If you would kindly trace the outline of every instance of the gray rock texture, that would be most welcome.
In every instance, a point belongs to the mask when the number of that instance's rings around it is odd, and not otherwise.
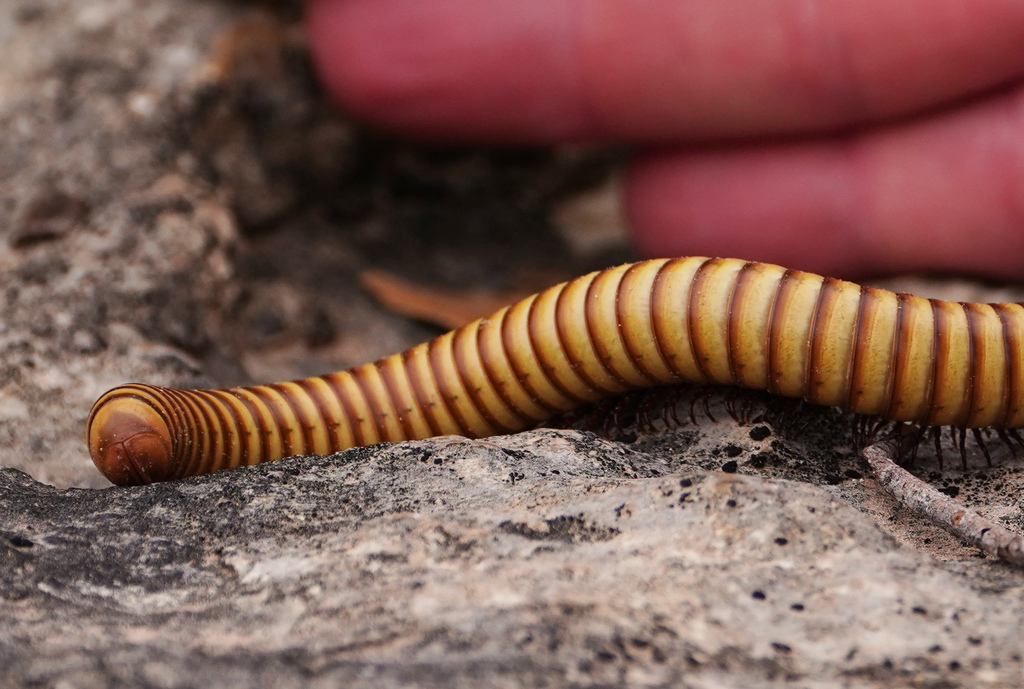
[[[229,23],[227,13],[215,3],[186,3],[176,12],[171,4],[121,2],[9,2],[0,3],[0,38],[4,54],[0,82],[0,272],[0,436],[6,465],[19,467],[50,483],[100,486],[81,451],[82,423],[96,394],[126,377],[192,384],[203,381],[193,352],[202,348],[233,269],[228,254],[237,234],[236,224],[213,185],[202,181],[197,157],[189,153],[179,118],[199,107],[182,82],[198,81],[207,43]]]
[[[802,483],[701,470],[659,452],[643,452],[575,432],[538,431],[484,442],[455,438],[351,451],[330,458],[306,458],[167,485],[89,492],[53,490],[9,469],[0,474],[2,537],[0,544],[0,681],[48,686],[396,686],[1013,686],[1024,674],[1021,636],[1024,624],[1019,575],[992,564],[986,585],[888,537],[868,516],[826,491]]]
[[[457,438],[363,449],[145,488],[110,489],[88,459],[82,435],[90,403],[107,388],[130,380],[177,385],[232,384],[290,378],[344,368],[412,345],[438,332],[385,311],[359,288],[359,273],[369,266],[451,289],[538,286],[626,259],[612,171],[618,153],[591,149],[517,150],[414,146],[381,138],[344,120],[320,95],[306,61],[298,2],[254,4],[213,0],[1,0],[0,5],[0,467],[0,686],[91,687],[373,686],[1006,687],[1022,685],[1022,576],[898,509],[848,447],[851,425],[833,414],[759,400],[739,404],[749,424],[731,420],[720,398],[669,391],[608,403],[564,422],[577,430],[544,430],[478,442]],[[1021,529],[1022,464],[999,444],[992,469],[973,450],[964,469],[949,452],[944,469],[925,451],[917,472],[990,518]]]

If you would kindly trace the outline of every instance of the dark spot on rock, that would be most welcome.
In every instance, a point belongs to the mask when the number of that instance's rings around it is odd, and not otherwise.
[[[253,313],[250,320],[251,327],[256,335],[262,338],[268,338],[283,332],[287,329],[286,317],[278,311],[271,308],[262,308]]]
[[[944,494],[951,498],[956,498],[960,492],[960,488],[957,486],[944,486],[946,487],[939,488],[939,492]]]
[[[828,485],[837,485],[843,482],[843,478],[841,476],[834,474],[827,474],[823,476],[823,481]]]
[[[723,449],[728,457],[736,457],[740,455],[743,451],[741,447],[734,445],[728,445]]]
[[[738,505],[737,504],[736,500],[732,499],[730,499],[726,501],[726,506],[730,508],[734,508]]]
[[[766,453],[756,453],[750,457],[746,464],[754,468],[760,469],[764,467],[766,463],[767,457]]]
[[[31,548],[34,546],[34,542],[27,538],[18,534],[13,536],[9,537],[9,541],[14,547],[19,548]]]
[[[939,653],[943,651],[944,650],[942,646],[937,644],[932,646],[928,649],[929,654],[930,653]]]
[[[951,671],[957,671],[961,669],[961,665],[959,661],[954,660],[950,662],[948,666]]]
[[[29,3],[22,6],[17,9],[15,13],[15,19],[18,23],[25,24],[34,22],[44,18],[46,14],[45,8],[41,5]]]
[[[505,521],[498,525],[498,530],[504,533],[523,537],[530,540],[547,541],[554,541],[566,543],[609,541],[621,532],[613,527],[603,527],[596,524],[586,522],[582,516],[573,516],[563,515],[544,521],[549,529],[545,530],[535,529],[522,522]]]
[[[792,652],[792,648],[788,645],[783,643],[777,642],[772,642],[772,647],[777,651],[781,653],[788,654]]]
[[[738,468],[738,463],[735,461],[728,461],[723,464],[721,468],[722,471],[728,473],[735,473]]]
[[[442,465],[444,460],[440,457],[434,457],[432,461],[434,465]]]
[[[755,441],[762,441],[771,435],[771,431],[769,427],[764,425],[759,425],[752,428],[749,432],[749,437]]]
[[[916,606],[912,608],[912,612],[915,614],[922,615],[926,615],[927,613],[926,609],[923,609],[925,608],[918,606]]]
[[[16,248],[23,248],[42,242],[60,238],[69,233],[86,215],[90,209],[88,203],[59,190],[49,190],[40,194],[29,203],[20,221],[11,235],[11,245]]]
[[[69,264],[57,257],[46,257],[39,260],[24,261],[16,270],[15,274],[21,282],[32,284],[45,284],[57,277],[66,274],[69,270]]]
[[[766,600],[766,594],[760,590],[756,590],[751,593],[751,597],[756,600]]]
[[[982,638],[976,637],[968,637],[967,639],[968,643],[969,643],[973,645],[978,645],[982,644]]]
[[[778,545],[783,546],[788,544],[788,540],[783,537],[779,537],[774,540],[774,542]]]
[[[75,350],[82,354],[93,354],[107,349],[107,342],[99,333],[89,330],[82,329],[75,332],[72,336],[72,345]]]
[[[680,486],[683,487],[689,487],[693,486],[692,479],[688,478],[684,478],[680,480]]]
[[[318,309],[311,317],[306,329],[305,336],[305,341],[308,346],[313,348],[325,346],[335,341],[337,335],[337,331],[328,315],[322,310]]]
[[[795,604],[791,604],[790,609],[797,612],[801,612],[805,610],[805,606],[801,603],[793,603]]]

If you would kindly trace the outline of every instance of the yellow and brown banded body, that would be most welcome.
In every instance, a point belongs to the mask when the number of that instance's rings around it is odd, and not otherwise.
[[[450,434],[480,437],[522,430],[570,408],[631,389],[681,382],[712,382],[759,389],[867,415],[936,426],[1017,428],[1024,425],[1024,305],[953,303],[900,294],[762,263],[696,257],[638,262],[596,272],[552,288],[412,349],[347,371],[285,383],[218,390],[180,390],[133,384],[110,390],[93,406],[87,430],[92,459],[113,483],[125,484],[167,480],[296,455],[330,453],[354,446]]]

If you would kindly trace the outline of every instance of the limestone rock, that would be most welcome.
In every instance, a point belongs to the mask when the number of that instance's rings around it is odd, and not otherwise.
[[[1001,586],[983,588],[881,532],[872,519],[822,489],[787,481],[696,469],[673,457],[641,452],[574,432],[538,431],[484,442],[454,438],[349,451],[332,457],[297,459],[170,484],[100,491],[57,490],[10,469],[0,473],[0,683],[77,686],[625,686],[922,686],[961,680],[967,685],[1009,686],[1022,675],[1020,576],[1007,576]]]

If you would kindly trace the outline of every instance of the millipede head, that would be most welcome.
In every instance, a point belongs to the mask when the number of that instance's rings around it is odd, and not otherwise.
[[[120,485],[135,485],[173,479],[178,468],[174,455],[170,429],[161,414],[145,400],[133,395],[117,394],[118,388],[103,396],[92,408],[87,427],[88,441],[91,457],[98,468],[112,483]]]

